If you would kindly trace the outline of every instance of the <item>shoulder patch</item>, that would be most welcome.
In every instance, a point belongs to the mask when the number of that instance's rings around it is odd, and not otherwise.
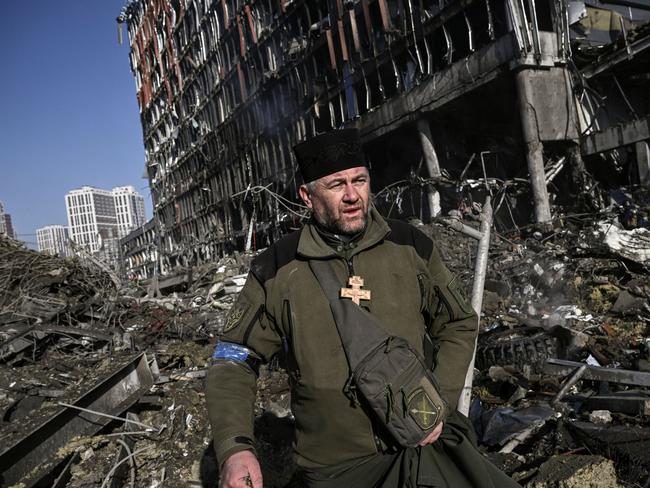
[[[223,329],[223,333],[228,332],[236,327],[240,324],[242,318],[247,310],[245,306],[239,304],[235,304],[228,314],[226,322]]]
[[[422,232],[406,222],[392,219],[386,220],[392,232],[385,239],[400,245],[406,245],[414,247],[417,253],[423,260],[428,261],[432,254],[434,245],[432,240]]]

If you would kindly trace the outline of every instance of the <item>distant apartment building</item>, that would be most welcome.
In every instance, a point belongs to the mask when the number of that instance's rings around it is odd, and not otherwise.
[[[0,201],[0,235],[7,236],[15,239],[16,235],[14,231],[11,216],[12,215],[5,213],[3,201]]]
[[[76,245],[91,253],[98,252],[107,239],[116,239],[118,234],[118,227],[113,192],[88,186],[85,186],[79,189],[73,190],[66,194],[66,207],[68,219],[70,238]]]
[[[126,186],[122,187],[117,187],[112,190],[114,201],[117,220],[119,238],[125,237],[133,230],[144,225],[146,221],[145,214],[144,197],[137,192],[133,186]]]
[[[65,226],[59,225],[51,225],[38,229],[37,230],[37,243],[39,251],[52,255],[57,255],[61,257],[66,257],[71,255],[68,239],[68,230]]]
[[[119,239],[145,223],[144,212],[144,199],[132,186],[118,187],[111,190],[106,190],[88,186],[70,191],[66,196],[66,205],[69,227],[69,237],[75,246],[99,257],[116,268],[119,262]]]
[[[18,238],[17,237],[15,231],[13,227],[12,218],[10,214],[6,213],[4,215],[4,221],[5,235],[14,239]]]

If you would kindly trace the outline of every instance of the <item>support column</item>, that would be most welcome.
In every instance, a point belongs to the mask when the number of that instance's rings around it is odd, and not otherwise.
[[[532,103],[534,96],[530,77],[532,69],[522,69],[515,74],[523,137],[527,151],[527,161],[534,201],[536,222],[541,223],[549,222],[551,218],[549,199],[545,179],[543,156],[543,146],[539,138],[539,132],[536,109],[543,111],[543,107],[534,107]]]
[[[635,145],[637,164],[639,179],[639,183],[647,187],[650,187],[650,146],[648,141],[638,141]]]
[[[427,172],[430,178],[436,178],[442,175],[437,154],[433,145],[431,132],[427,119],[421,118],[417,122],[417,128]],[[440,197],[439,193],[432,185],[428,185],[427,196],[430,212],[432,218],[437,216],[441,213]]]

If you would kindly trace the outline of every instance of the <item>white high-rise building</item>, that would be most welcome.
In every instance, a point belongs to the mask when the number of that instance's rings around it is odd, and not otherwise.
[[[109,191],[89,186],[85,186],[79,189],[73,190],[66,195],[66,205],[69,227],[69,238],[77,246],[92,254],[99,253],[99,258],[114,266],[118,266],[119,254],[119,239],[127,235],[133,230],[145,224],[144,198],[131,186],[117,187]]]
[[[145,216],[145,212],[144,197],[137,192],[133,186],[126,186],[113,188],[112,192],[114,199],[118,228],[119,237],[123,238],[135,229],[142,226],[146,223]]]
[[[37,238],[38,250],[52,255],[57,255],[61,257],[66,257],[71,255],[70,248],[68,241],[68,230],[65,226],[59,225],[52,225],[37,229]]]
[[[91,253],[97,252],[104,247],[111,245],[111,240],[118,240],[118,230],[114,199],[112,192],[88,186],[85,186],[79,189],[73,190],[66,194],[66,207],[68,219],[70,239],[79,247]]]

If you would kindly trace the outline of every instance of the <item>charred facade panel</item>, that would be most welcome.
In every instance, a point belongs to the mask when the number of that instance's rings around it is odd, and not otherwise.
[[[215,258],[234,249],[262,246],[297,224],[301,208],[292,206],[298,185],[291,147],[309,136],[343,126],[359,126],[375,172],[375,191],[404,179],[413,216],[424,218],[437,213],[444,181],[485,179],[484,190],[498,189],[502,205],[496,205],[495,222],[515,226],[520,218],[549,222],[553,197],[549,198],[547,185],[571,154],[578,156],[582,133],[594,128],[602,113],[585,113],[585,101],[594,96],[580,80],[588,78],[576,61],[578,46],[576,15],[565,0],[374,0],[342,1],[135,0],[128,3],[118,20],[128,24],[132,65],[141,112],[148,174],[154,202],[155,226],[159,234],[162,271]],[[618,80],[636,116],[648,113],[641,93],[635,95]],[[513,211],[507,204],[519,192],[527,193],[534,204]],[[626,52],[646,45],[629,36],[624,39]],[[395,192],[379,193],[390,207],[395,207]],[[635,27],[623,18],[621,31]],[[460,192],[471,189],[471,184],[460,184]],[[623,39],[613,34],[614,44]]]
[[[621,185],[640,183],[646,186],[650,184],[650,172],[648,116],[650,109],[650,9],[641,10],[615,5],[599,5],[592,2],[585,2],[582,9],[575,13],[571,28],[579,36],[574,50],[577,73],[576,80],[580,111],[584,128],[582,142],[582,153],[589,168],[600,178],[609,180]]]
[[[157,238],[153,219],[142,226],[136,229],[120,240],[120,246],[126,277],[131,280],[138,281],[152,278],[157,272],[158,261]]]

